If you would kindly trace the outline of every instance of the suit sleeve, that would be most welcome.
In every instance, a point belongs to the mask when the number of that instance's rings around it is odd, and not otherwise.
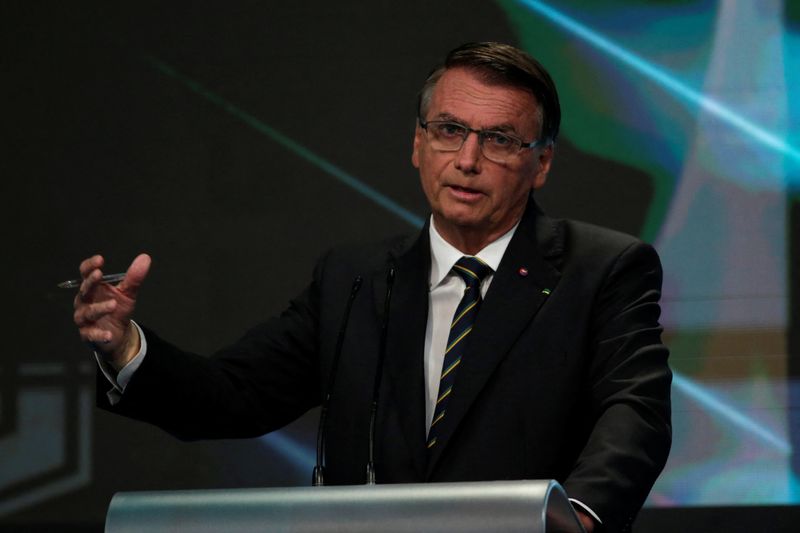
[[[153,331],[144,329],[148,345],[147,356],[128,384],[119,402],[112,406],[104,392],[108,387],[104,377],[98,373],[97,402],[101,408],[155,425],[183,440],[254,437],[282,427],[319,403],[319,363],[318,359],[319,287],[324,261],[319,262],[311,284],[280,316],[254,327],[235,343],[209,357],[183,351],[157,336]]]
[[[583,502],[595,511],[603,521],[605,531],[627,531],[666,461],[671,444],[670,388],[672,375],[667,363],[668,351],[661,341],[660,312],[659,303],[662,279],[661,265],[655,250],[649,245],[637,242],[623,250],[611,265],[593,305],[590,338],[589,398],[591,430],[586,444],[564,485],[568,495]]]

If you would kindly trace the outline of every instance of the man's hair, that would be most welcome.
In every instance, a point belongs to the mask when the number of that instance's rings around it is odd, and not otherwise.
[[[546,69],[535,59],[520,49],[506,44],[494,42],[475,42],[465,44],[449,52],[443,64],[432,71],[426,80],[419,94],[418,103],[418,116],[424,119],[429,107],[433,91],[440,78],[447,70],[455,68],[465,68],[477,73],[486,84],[510,86],[523,89],[533,94],[536,100],[540,131],[539,139],[549,143],[555,142],[559,129],[561,111],[555,84]]]

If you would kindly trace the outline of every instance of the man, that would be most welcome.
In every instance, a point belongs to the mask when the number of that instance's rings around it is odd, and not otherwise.
[[[412,157],[433,215],[417,237],[393,239],[379,245],[332,250],[318,264],[310,285],[281,316],[255,327],[238,342],[209,359],[181,351],[130,320],[137,294],[151,264],[148,255],[138,256],[117,288],[100,282],[103,259],[97,255],[81,263],[82,286],[75,302],[75,319],[83,339],[99,347],[98,403],[104,408],[157,425],[182,438],[252,437],[277,429],[331,395],[327,425],[327,482],[363,484],[374,382],[380,377],[375,453],[377,482],[403,482],[554,478],[563,484],[587,530],[626,531],[666,461],[670,445],[670,373],[658,323],[661,269],[655,250],[631,237],[581,223],[547,218],[532,200],[532,192],[546,183],[561,115],[555,87],[545,69],[521,50],[497,43],[472,43],[453,50],[422,88]]]

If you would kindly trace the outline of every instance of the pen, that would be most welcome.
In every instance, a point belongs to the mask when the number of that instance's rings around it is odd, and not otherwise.
[[[126,274],[124,273],[116,273],[114,274],[103,275],[100,279],[101,282],[110,283],[115,283],[123,280]],[[57,288],[67,289],[76,288],[80,286],[83,281],[82,279],[75,279],[62,282],[57,284]]]

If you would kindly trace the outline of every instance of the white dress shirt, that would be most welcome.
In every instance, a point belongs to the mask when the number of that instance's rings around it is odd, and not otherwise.
[[[453,266],[465,254],[444,240],[438,232],[431,217],[429,228],[431,255],[431,264],[429,294],[429,307],[424,349],[426,390],[426,428],[430,428],[438,396],[438,390],[448,337],[453,317],[467,285],[460,276],[452,271]],[[481,297],[485,296],[506,249],[518,225],[518,222],[513,228],[478,252],[475,256],[492,268],[492,272],[481,281]]]

